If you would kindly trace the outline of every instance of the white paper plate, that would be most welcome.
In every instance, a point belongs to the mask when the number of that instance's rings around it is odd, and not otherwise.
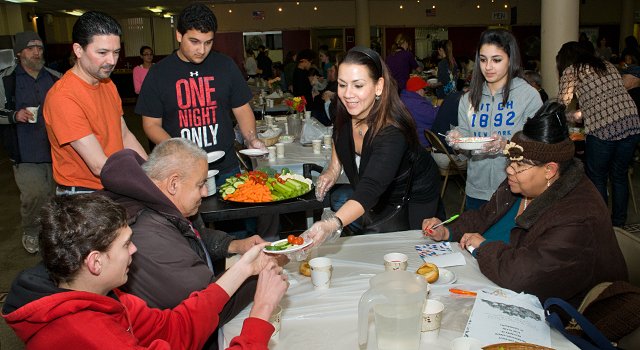
[[[493,141],[493,139],[489,137],[463,137],[454,140],[455,145],[459,148],[465,150],[478,150],[482,149],[484,145],[488,142]]]
[[[255,157],[262,156],[269,153],[268,152],[267,150],[255,149],[244,149],[239,151],[240,153],[251,157]]]
[[[223,151],[213,151],[215,152],[211,152],[207,153],[208,163],[211,163],[216,161],[223,157],[225,154],[225,152]]]
[[[264,253],[275,254],[285,254],[297,251],[302,249],[308,246],[313,243],[313,239],[307,238],[304,243],[305,244],[299,245],[295,245],[287,249],[278,251],[273,251],[267,250],[263,248]],[[280,243],[285,242],[288,240],[286,238],[271,243],[271,245],[279,244]]]
[[[445,285],[454,283],[457,279],[457,277],[455,273],[449,270],[443,268],[439,268],[439,277],[437,281],[431,284],[436,285]]]
[[[219,170],[215,169],[211,170],[209,170],[208,173],[207,177],[209,177],[207,178],[213,177],[219,173]]]

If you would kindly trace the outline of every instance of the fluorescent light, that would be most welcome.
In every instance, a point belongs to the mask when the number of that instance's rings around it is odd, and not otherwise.
[[[18,4],[23,3],[37,3],[37,0],[6,0],[7,2],[18,3]]]
[[[84,12],[83,10],[79,10],[75,9],[77,10],[62,10],[61,12],[71,15],[76,16],[81,16],[85,13]]]
[[[164,13],[163,16],[165,18],[172,18],[173,14],[171,13]]]
[[[160,7],[148,7],[147,9],[152,12],[155,13],[160,13],[164,10]]]

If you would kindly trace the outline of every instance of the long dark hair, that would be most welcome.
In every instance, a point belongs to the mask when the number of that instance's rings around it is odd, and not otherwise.
[[[475,61],[475,65],[470,84],[469,99],[475,111],[478,111],[482,96],[483,87],[486,80],[483,75],[480,66],[480,50],[483,45],[494,45],[500,48],[506,53],[509,58],[509,68],[507,74],[507,81],[503,88],[503,99],[502,103],[506,104],[509,98],[509,94],[512,80],[516,77],[522,77],[522,68],[520,52],[516,39],[509,31],[502,29],[490,29],[482,33],[476,50]]]
[[[556,57],[556,63],[559,75],[561,77],[566,68],[573,66],[574,72],[576,73],[581,72],[590,67],[594,70],[597,75],[601,76],[606,74],[607,69],[603,60],[595,56],[579,42],[571,41],[563,44]]]
[[[375,101],[373,106],[368,115],[362,120],[357,123],[366,123],[371,134],[370,141],[385,127],[391,125],[399,129],[404,135],[408,143],[413,146],[418,145],[417,133],[415,123],[411,115],[402,102],[397,92],[397,87],[394,79],[390,76],[388,68],[381,58],[378,53],[370,49],[362,47],[353,47],[346,55],[340,65],[345,64],[352,64],[364,66],[367,68],[370,77],[376,82],[382,77],[384,81],[382,92],[379,100]],[[338,97],[337,102],[335,128],[336,138],[344,123],[351,123],[351,116],[342,102]]]

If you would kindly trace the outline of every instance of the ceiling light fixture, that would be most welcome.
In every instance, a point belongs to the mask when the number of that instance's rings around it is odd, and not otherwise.
[[[282,7],[279,7],[278,10],[280,12],[282,12],[283,11]]]
[[[230,9],[229,8],[228,13],[232,13],[232,9]]]
[[[314,6],[314,11],[317,11],[318,9],[318,7],[316,6]]]
[[[169,12],[165,13],[163,15],[164,18],[172,18],[173,16],[173,14]]]
[[[79,10],[75,9],[77,10],[62,10],[61,12],[65,13],[66,14],[76,16],[81,16],[85,13],[84,12],[83,10]]]
[[[5,0],[8,2],[21,4],[19,3],[37,3],[37,0]]]
[[[162,13],[163,9],[160,7],[148,7],[147,9],[152,12],[155,13]]]
[[[400,5],[399,8],[402,9],[403,9],[403,5]]]

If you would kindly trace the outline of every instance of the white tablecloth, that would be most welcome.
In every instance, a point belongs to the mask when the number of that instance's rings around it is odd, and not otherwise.
[[[415,271],[423,263],[413,246],[427,242],[419,231],[405,231],[385,234],[356,236],[341,238],[333,244],[325,244],[318,249],[317,255],[331,258],[333,262],[333,273],[330,289],[322,291],[315,291],[309,278],[298,274],[299,263],[293,262],[285,266],[292,284],[280,304],[283,308],[281,329],[278,341],[270,340],[269,349],[344,350],[358,349],[357,314],[358,303],[361,296],[369,287],[369,280],[373,274],[384,272],[383,255],[390,252],[400,252],[409,255],[408,270]],[[448,290],[452,285],[432,285],[430,298],[439,300],[445,304],[441,330],[436,343],[428,343],[423,339],[420,349],[450,349],[451,340],[461,336],[469,317],[475,299],[471,297],[462,297],[451,294]],[[482,275],[475,259],[465,251],[466,265],[446,268],[456,274],[457,280],[453,285],[463,289],[475,290],[496,285]],[[231,339],[240,333],[243,321],[248,315],[250,305],[233,320],[223,327],[221,337],[226,348]],[[556,349],[578,349],[558,332],[552,330],[551,337],[552,347]],[[373,325],[370,324],[369,340],[367,349],[376,349]],[[454,250],[461,251],[456,244]]]

